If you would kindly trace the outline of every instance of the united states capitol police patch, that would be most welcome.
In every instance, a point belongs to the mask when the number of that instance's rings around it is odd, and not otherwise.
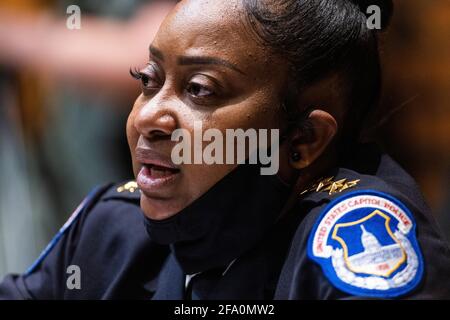
[[[401,296],[413,290],[421,281],[424,270],[423,259],[416,238],[415,221],[410,211],[398,200],[382,192],[365,190],[349,193],[336,199],[328,205],[316,223],[310,235],[308,245],[308,254],[311,259],[319,264],[329,281],[339,289],[353,295],[369,297],[389,298]]]

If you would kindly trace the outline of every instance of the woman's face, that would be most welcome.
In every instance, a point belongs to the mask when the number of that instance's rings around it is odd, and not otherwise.
[[[260,45],[246,23],[239,0],[193,0],[181,2],[165,20],[150,47],[149,63],[141,71],[142,94],[137,98],[127,123],[127,135],[132,156],[134,173],[142,192],[141,206],[147,217],[158,220],[172,216],[193,202],[237,166],[232,164],[188,164],[174,165],[171,159],[171,152],[177,142],[170,139],[175,129],[186,129],[194,137],[194,121],[201,121],[203,131],[214,127],[225,135],[225,129],[267,129],[280,128],[282,113],[279,108],[286,81],[287,65]]]

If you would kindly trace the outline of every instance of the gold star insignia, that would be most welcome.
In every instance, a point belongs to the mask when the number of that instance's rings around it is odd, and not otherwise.
[[[329,195],[336,194],[334,193],[339,193],[345,190],[353,187],[357,185],[360,180],[347,181],[347,178],[336,181],[333,181],[334,177],[327,177],[329,178],[320,179],[309,188],[303,191],[301,194],[302,195],[309,192],[323,192],[328,191]]]
[[[330,186],[333,183],[332,180],[335,177],[330,177],[321,180],[314,185],[313,186],[316,192],[319,192],[324,190]]]
[[[131,181],[117,188],[117,192],[121,193],[127,191],[132,193],[138,190],[138,186],[136,182],[135,181]]]

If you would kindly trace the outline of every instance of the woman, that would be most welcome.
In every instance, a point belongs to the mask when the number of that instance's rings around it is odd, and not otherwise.
[[[105,299],[129,298],[160,299],[330,299],[364,297],[397,298],[440,298],[449,296],[450,286],[443,285],[450,265],[449,248],[440,235],[414,182],[395,162],[371,145],[360,146],[357,141],[365,117],[377,104],[380,93],[380,71],[376,30],[367,29],[365,12],[369,4],[364,1],[338,0],[319,1],[303,0],[264,1],[248,0],[216,1],[190,0],[180,2],[163,23],[150,48],[150,58],[147,66],[131,74],[141,82],[142,90],[129,116],[127,132],[137,182],[99,188],[89,195],[37,261],[23,276],[7,276],[0,288],[0,296],[8,298]],[[174,150],[179,147],[176,132],[180,129],[195,136],[199,122],[204,133],[213,128],[215,138],[229,130],[279,130],[280,140],[269,143],[267,149],[278,158],[277,175],[261,175],[265,162],[250,163],[251,151],[246,152],[247,162],[175,162]],[[392,9],[392,2],[378,0],[384,26],[388,22]],[[200,152],[208,147],[212,135],[201,141]]]

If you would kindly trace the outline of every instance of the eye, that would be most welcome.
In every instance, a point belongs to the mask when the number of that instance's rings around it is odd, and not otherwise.
[[[190,82],[192,83],[189,83],[186,89],[189,94],[195,97],[199,97],[202,98],[214,95],[214,92],[208,88],[200,84],[194,82]]]
[[[219,81],[210,75],[205,74],[201,73],[197,73],[190,78],[187,85],[185,89],[188,94],[193,98],[198,99],[204,99],[219,96],[221,93],[223,88]]]
[[[136,70],[138,69],[130,70],[130,72],[131,76],[137,80],[140,80],[142,89],[145,94],[149,91],[155,90],[160,88],[162,84],[160,79],[155,68],[152,64],[148,64],[146,68],[142,70]]]
[[[142,86],[145,88],[153,88],[157,86],[157,83],[150,78],[151,77],[144,73],[142,73],[140,78]]]

